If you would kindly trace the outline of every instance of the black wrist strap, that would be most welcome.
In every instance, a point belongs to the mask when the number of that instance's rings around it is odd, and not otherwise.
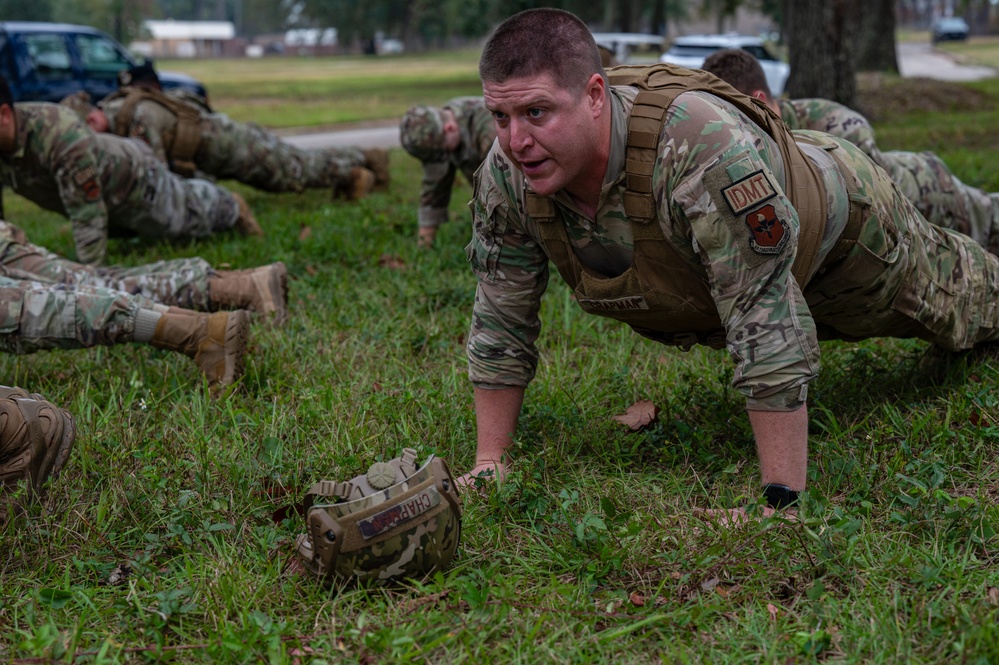
[[[763,494],[767,502],[767,505],[775,509],[779,509],[793,505],[797,503],[799,499],[799,491],[791,490],[787,485],[769,483],[763,486]]]

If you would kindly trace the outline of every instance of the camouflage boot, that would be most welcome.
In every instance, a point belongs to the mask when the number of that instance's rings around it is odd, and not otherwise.
[[[389,166],[389,155],[387,150],[378,148],[362,150],[365,160],[364,167],[374,173],[375,177],[375,182],[374,189],[381,191],[387,188],[390,179]]]
[[[272,319],[275,324],[282,325],[286,322],[288,316],[287,305],[287,270],[283,262],[278,262],[253,269],[230,271],[219,271],[210,277],[208,282],[210,303],[214,309],[247,309],[265,318]]]
[[[241,234],[245,236],[264,236],[265,234],[255,218],[254,214],[245,200],[242,196],[234,192],[230,192],[232,196],[237,202],[239,210],[239,216],[236,221],[234,228]]]
[[[339,182],[334,186],[333,191],[334,198],[345,198],[352,201],[361,199],[367,196],[374,188],[376,180],[375,174],[366,168],[362,167],[353,167],[346,181]]]
[[[209,314],[182,315],[170,312],[163,313],[158,322],[150,344],[157,348],[178,351],[192,358],[198,365],[212,386],[229,386],[242,376],[244,355],[247,342],[249,325],[249,312],[242,310]]]
[[[0,399],[0,495],[11,492],[23,479],[32,495],[38,495],[46,479],[56,476],[64,465],[71,451],[76,432],[72,416],[66,411],[45,400],[7,397]],[[21,389],[4,389],[16,392]]]

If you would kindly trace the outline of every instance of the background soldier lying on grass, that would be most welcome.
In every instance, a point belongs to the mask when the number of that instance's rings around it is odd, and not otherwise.
[[[760,99],[781,116],[789,128],[816,130],[842,137],[857,145],[890,175],[905,195],[929,222],[967,234],[993,253],[999,253],[999,195],[968,186],[955,176],[941,159],[933,152],[883,151],[878,149],[871,124],[862,114],[834,101],[816,98],[792,100],[773,98],[761,66],[756,58],[742,49],[722,49],[705,58],[702,69],[717,76],[745,94]]]
[[[256,124],[236,122],[224,114],[206,112],[204,108],[163,92],[157,75],[149,64],[128,71],[128,84],[102,100],[85,115],[88,123],[96,132],[109,132],[144,142],[177,173],[188,176],[198,173],[221,179],[232,179],[268,192],[296,192],[314,188],[329,188],[334,195],[354,199],[362,198],[374,188],[387,186],[389,180],[388,153],[383,148],[362,149],[358,147],[312,149],[298,148]]]
[[[136,236],[177,241],[205,237],[217,232],[236,230],[247,235],[264,235],[245,201],[238,195],[204,179],[185,179],[170,172],[144,144],[114,136],[94,134],[69,108],[49,103],[18,103],[15,107],[7,82],[0,77],[0,175],[9,188],[43,208],[65,215],[72,223],[77,259],[87,264],[104,262],[109,234]]]

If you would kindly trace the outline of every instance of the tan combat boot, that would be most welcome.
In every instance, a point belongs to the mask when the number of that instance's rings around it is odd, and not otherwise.
[[[358,200],[367,196],[373,189],[375,184],[376,178],[374,173],[366,168],[360,167],[353,167],[346,181],[338,183],[334,186],[333,190],[334,198],[345,198],[348,200]]]
[[[364,167],[373,172],[375,176],[375,184],[374,188],[379,191],[386,189],[389,183],[390,178],[389,165],[389,154],[387,150],[378,148],[362,150],[365,160]]]
[[[255,218],[251,209],[243,197],[235,192],[230,192],[232,196],[237,202],[239,210],[239,216],[236,221],[234,228],[241,234],[245,236],[264,236],[265,234]]]
[[[192,358],[198,365],[212,386],[229,386],[242,376],[244,355],[248,337],[249,323],[249,314],[245,309],[211,314],[179,314],[167,311],[160,317],[150,343],[153,347],[178,351]]]
[[[32,495],[38,495],[46,479],[57,476],[69,456],[76,434],[75,426],[72,416],[66,411],[45,400],[13,397],[0,398],[0,495],[12,492],[19,482],[23,479]],[[19,389],[4,389],[15,391]]]
[[[252,269],[229,271],[219,271],[209,278],[209,298],[214,309],[247,309],[266,319],[270,319],[277,325],[283,325],[288,318],[287,301],[287,270],[282,261]]]

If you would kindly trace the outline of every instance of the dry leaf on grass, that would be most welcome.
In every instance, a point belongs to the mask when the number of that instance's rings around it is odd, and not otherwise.
[[[636,432],[642,430],[656,420],[660,409],[652,402],[648,400],[642,400],[635,403],[628,408],[624,414],[617,415],[613,417],[614,420],[621,423],[626,426],[632,431]]]
[[[641,593],[637,592],[632,592],[629,597],[631,604],[637,607],[641,607],[645,605],[645,598]]]
[[[776,621],[778,616],[778,610],[776,606],[770,603],[767,603],[767,609],[770,615],[772,620]]]
[[[379,259],[379,266],[385,268],[396,270],[403,270],[406,265],[404,260],[398,255],[394,255],[387,253],[383,253]]]

